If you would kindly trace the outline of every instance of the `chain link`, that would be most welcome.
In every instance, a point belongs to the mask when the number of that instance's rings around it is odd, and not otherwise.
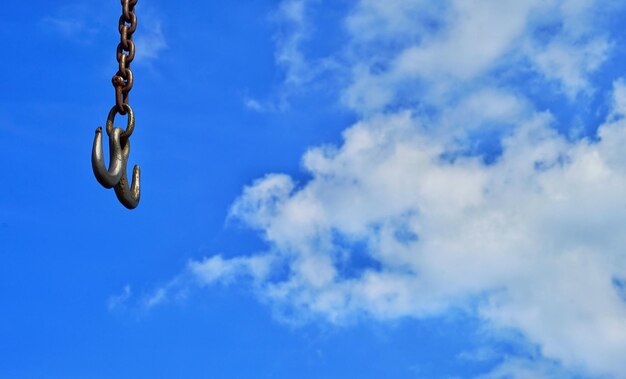
[[[117,112],[122,115],[126,115],[129,98],[129,94],[132,89],[134,82],[133,74],[131,70],[131,64],[135,57],[135,45],[132,39],[133,35],[137,28],[137,17],[135,13],[135,6],[139,0],[121,0],[122,10],[122,15],[120,16],[119,23],[120,42],[117,47],[116,56],[119,65],[117,73],[112,77],[112,82],[115,89],[116,107]]]

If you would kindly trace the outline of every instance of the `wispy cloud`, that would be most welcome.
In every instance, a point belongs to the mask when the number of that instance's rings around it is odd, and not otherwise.
[[[507,379],[511,378],[522,379],[569,379],[577,377],[575,373],[565,369],[555,362],[538,359],[508,358],[495,369],[487,374],[478,376],[477,379]]]
[[[285,68],[285,82],[289,85],[298,85],[307,82],[311,77],[311,69],[301,49],[301,45],[310,32],[310,27],[307,23],[306,13],[308,4],[308,0],[289,0],[281,3],[276,16],[277,22],[281,23],[287,31],[276,36],[277,46],[276,59],[277,63]]]
[[[61,5],[54,14],[44,17],[42,21],[43,26],[49,31],[56,33],[71,41],[81,44],[90,44],[94,42],[96,37],[100,34],[104,26],[100,14],[102,13],[94,9],[94,4],[83,2],[74,2],[67,4]]]
[[[275,60],[284,77],[281,82],[278,91],[269,95],[264,94],[262,98],[247,96],[243,99],[243,105],[249,110],[262,113],[282,111],[288,108],[290,94],[294,89],[298,89],[314,77],[313,69],[302,50],[302,44],[309,38],[311,31],[306,14],[308,10],[310,0],[287,0],[280,3],[279,7],[272,17],[272,22],[280,26],[280,31],[273,37],[276,47]]]
[[[138,64],[151,65],[160,55],[168,46],[163,29],[163,22],[160,14],[154,7],[141,7],[141,19],[135,39],[136,46],[136,60]]]
[[[42,21],[44,27],[48,30],[58,34],[76,43],[83,44],[89,44],[94,43],[96,38],[106,29],[117,30],[117,24],[105,25],[103,21],[103,13],[99,8],[103,7],[91,2],[78,1],[60,6],[54,14],[44,17]],[[141,6],[138,10],[139,24],[138,29],[133,39],[136,45],[136,62],[140,64],[151,65],[168,46],[163,29],[163,23],[159,11],[152,6]]]
[[[281,2],[271,18],[279,31],[274,36],[275,48],[275,61],[282,78],[276,92],[258,98],[247,96],[243,102],[245,107],[250,110],[260,112],[276,112],[283,111],[289,107],[290,99],[295,95],[302,92],[306,92],[305,88],[310,87],[326,73],[334,71],[338,68],[333,56],[317,57],[308,57],[305,52],[305,46],[316,33],[309,16],[313,7],[320,2],[316,0],[286,0]]]
[[[120,294],[111,296],[108,301],[107,304],[109,311],[113,311],[125,307],[128,302],[131,298],[132,292],[130,285],[126,285]]]
[[[284,110],[288,108],[287,98],[284,96],[279,96],[281,97],[271,100],[260,100],[249,97],[244,97],[244,105],[246,109],[256,112],[263,113],[279,112]]]

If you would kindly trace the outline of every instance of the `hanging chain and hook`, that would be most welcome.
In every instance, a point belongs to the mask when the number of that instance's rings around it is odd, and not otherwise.
[[[120,18],[118,27],[121,39],[117,49],[116,58],[119,65],[117,73],[113,77],[112,81],[115,91],[116,103],[108,114],[106,125],[106,131],[109,138],[110,160],[108,170],[105,164],[102,143],[102,127],[97,128],[92,151],[92,167],[97,180],[104,187],[108,189],[113,188],[118,199],[126,208],[133,209],[138,206],[140,199],[140,169],[138,165],[134,166],[131,185],[129,186],[127,175],[127,165],[130,152],[130,137],[134,131],[135,123],[134,111],[129,104],[129,95],[134,83],[134,78],[130,67],[135,55],[135,46],[132,37],[137,27],[137,17],[135,13],[135,6],[139,0],[121,0],[122,8],[122,14]],[[117,114],[128,115],[127,126],[125,130],[113,126]]]

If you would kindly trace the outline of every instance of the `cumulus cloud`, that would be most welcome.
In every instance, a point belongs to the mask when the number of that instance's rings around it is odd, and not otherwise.
[[[583,139],[572,144],[549,127],[552,119],[548,114],[531,114],[505,142],[504,152],[497,162],[487,165],[478,157],[459,157],[453,162],[442,159],[446,144],[429,138],[417,118],[405,113],[364,121],[345,131],[343,146],[314,149],[307,154],[303,163],[313,179],[299,187],[288,175],[270,175],[247,188],[232,208],[232,215],[261,232],[272,248],[264,255],[227,261],[218,256],[192,265],[195,275],[209,283],[244,275],[254,278],[260,295],[274,303],[341,323],[353,315],[364,314],[380,319],[434,316],[458,307],[477,314],[496,329],[515,328],[540,347],[544,356],[591,372],[616,374],[626,372],[626,306],[615,281],[626,277],[626,238],[620,231],[626,220],[626,157],[622,148],[626,142],[626,124],[622,114],[600,128],[600,142]],[[267,273],[272,261],[288,265],[289,273],[281,279],[272,279]],[[356,254],[364,254],[370,262],[359,268],[351,267]],[[620,101],[625,86],[616,83],[616,100]],[[626,106],[617,102],[615,110]]]
[[[228,259],[218,256],[190,263],[186,273],[202,285],[227,284],[246,279],[262,300],[303,319],[320,318],[339,324],[363,317],[385,320],[439,316],[456,309],[478,318],[494,334],[514,329],[539,351],[533,359],[509,358],[485,378],[570,377],[572,372],[620,378],[626,371],[626,306],[624,292],[626,276],[625,233],[626,216],[626,84],[616,78],[610,93],[609,113],[595,135],[575,139],[557,131],[558,115],[535,102],[536,86],[561,98],[562,104],[581,102],[580,96],[599,92],[590,78],[610,56],[613,42],[608,32],[600,29],[602,15],[593,10],[615,3],[601,0],[516,1],[510,0],[452,0],[438,3],[404,0],[385,2],[362,0],[345,17],[345,27],[351,38],[340,55],[350,79],[340,95],[345,105],[362,116],[360,121],[344,130],[342,144],[314,147],[303,156],[303,167],[312,179],[299,183],[286,174],[270,174],[248,186],[232,206],[230,217],[259,232],[268,244],[267,252]],[[501,150],[489,152],[472,147],[493,133]],[[299,20],[298,2],[289,1],[295,19]]]

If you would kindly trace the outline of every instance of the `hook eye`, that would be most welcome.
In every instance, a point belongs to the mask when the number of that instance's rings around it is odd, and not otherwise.
[[[122,105],[128,116],[127,121],[127,127],[120,136],[120,141],[126,141],[132,134],[134,130],[135,126],[135,117],[133,109],[128,104],[124,103]],[[106,123],[106,129],[108,134],[110,134],[114,128],[114,124],[116,116],[119,112],[117,106],[113,106],[108,115]]]
[[[104,155],[102,143],[102,127],[96,129],[92,152],[92,166],[94,174],[98,182],[105,188],[112,188],[119,182],[122,176],[124,167],[123,156],[120,139],[123,131],[119,128],[115,128],[109,133],[109,144],[110,156],[109,167],[107,170],[104,160]]]

